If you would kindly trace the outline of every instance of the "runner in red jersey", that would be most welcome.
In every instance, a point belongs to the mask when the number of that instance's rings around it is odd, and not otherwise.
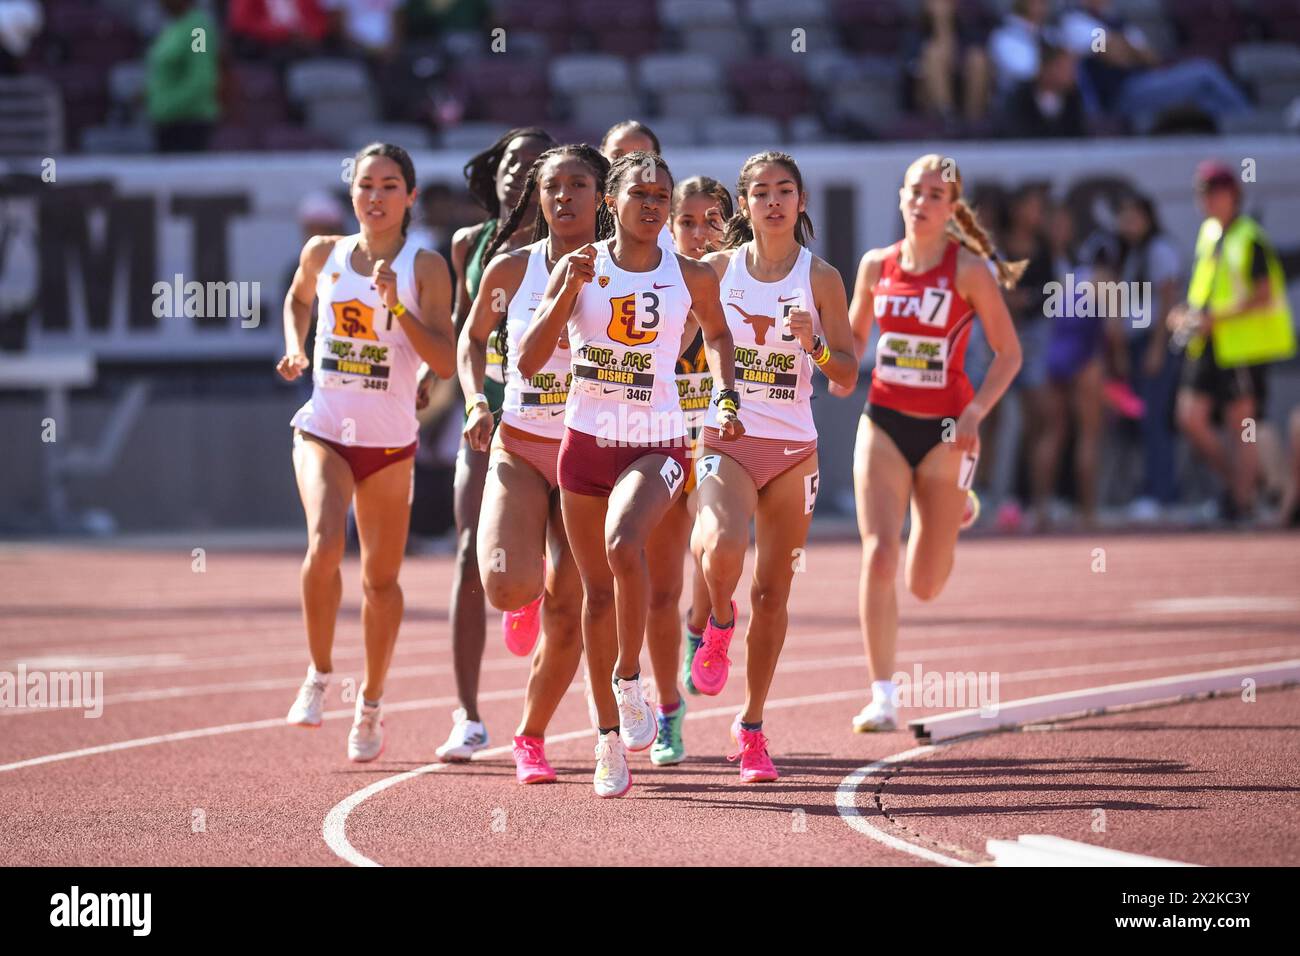
[[[881,326],[868,402],[860,423],[855,450],[854,481],[863,558],[860,586],[860,608],[872,685],[872,700],[852,721],[857,732],[896,729],[893,681],[898,617],[895,582],[904,519],[910,502],[912,516],[905,573],[909,591],[924,601],[938,596],[951,572],[957,536],[973,498],[968,496],[979,446],[978,425],[1013,381],[1022,360],[1019,343],[998,285],[1013,288],[1026,264],[1003,260],[961,196],[961,178],[954,160],[929,153],[909,165],[899,197],[906,235],[891,247],[867,251],[859,266],[850,313],[858,355],[864,353],[874,320]],[[977,393],[964,373],[964,351],[977,315],[995,357]],[[832,383],[832,393],[845,394]]]

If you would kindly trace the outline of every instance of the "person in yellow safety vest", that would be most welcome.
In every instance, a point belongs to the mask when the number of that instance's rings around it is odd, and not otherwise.
[[[1187,361],[1177,401],[1178,424],[1196,451],[1220,477],[1226,489],[1220,510],[1229,521],[1251,517],[1259,474],[1259,455],[1254,430],[1265,409],[1267,394],[1266,370],[1269,364],[1290,358],[1297,350],[1281,263],[1259,223],[1241,213],[1241,186],[1231,166],[1208,160],[1197,167],[1196,188],[1206,218],[1197,237],[1194,268],[1185,303],[1172,309],[1168,320],[1176,341],[1187,341]],[[1233,451],[1229,456],[1214,429],[1218,420],[1227,431]]]

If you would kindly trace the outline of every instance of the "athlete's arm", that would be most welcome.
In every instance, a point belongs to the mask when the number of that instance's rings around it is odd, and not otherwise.
[[[317,280],[339,236],[315,236],[308,240],[301,251],[299,263],[285,299],[283,312],[285,347],[284,355],[277,364],[277,372],[288,381],[296,380],[309,365],[305,350],[305,338],[311,322],[311,307],[315,298]]]
[[[471,303],[466,280],[466,268],[468,256],[476,241],[483,223],[458,229],[454,235],[451,250],[451,265],[455,278],[453,313],[453,321],[458,334],[468,315]]]
[[[387,262],[381,260],[375,264],[374,278],[376,289],[383,303],[397,321],[416,352],[439,378],[451,378],[455,373],[455,337],[451,319],[451,279],[445,260],[436,252],[421,249],[416,255],[413,268],[420,315],[418,320],[410,310],[393,311],[400,303],[396,287],[396,275]]]
[[[715,266],[711,262],[691,260],[678,255],[679,265],[692,300],[691,309],[701,328],[707,361],[715,381],[722,390],[734,390],[735,356],[734,341],[721,306],[719,281]],[[724,439],[737,438],[744,434],[743,426],[737,417],[725,413],[719,419],[719,430]]]
[[[457,352],[458,375],[462,392],[467,398],[483,391],[487,360],[487,343],[493,329],[497,328],[521,282],[527,268],[528,256],[509,253],[496,256],[485,270],[480,285],[481,294],[476,297],[458,339]],[[489,407],[480,400],[470,411],[464,429],[467,442],[474,451],[486,451],[491,437],[493,415]]]
[[[857,383],[859,364],[853,333],[849,323],[847,298],[842,278],[837,269],[814,256],[811,269],[812,295],[818,311],[827,346],[831,350],[830,358],[819,367],[829,380],[847,393],[852,392]]]
[[[594,278],[595,249],[589,242],[579,249],[560,258],[551,272],[542,301],[522,338],[516,364],[517,373],[526,378],[540,371],[557,347],[560,337],[571,315],[580,290]]]
[[[874,311],[872,289],[879,279],[881,270],[881,257],[884,250],[872,249],[864,253],[857,270],[853,295],[848,311],[848,319],[853,342],[855,360],[859,367],[869,341],[874,317]],[[849,396],[853,390],[843,390],[832,381],[829,391],[833,395],[844,397]]]
[[[1020,344],[1000,288],[985,259],[962,248],[959,252],[956,283],[958,293],[971,304],[984,330],[985,337],[994,356],[981,386],[958,419],[954,446],[958,450],[973,452],[978,448],[978,425],[1010,386],[1021,366],[1022,357]]]

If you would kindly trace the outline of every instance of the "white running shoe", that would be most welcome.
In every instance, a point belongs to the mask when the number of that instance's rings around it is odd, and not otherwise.
[[[620,735],[623,743],[630,752],[638,752],[649,748],[655,741],[657,734],[657,721],[652,704],[645,699],[639,678],[631,681],[620,679],[615,683],[615,695],[618,706],[620,723]]]
[[[853,718],[852,725],[854,731],[859,733],[882,732],[898,730],[898,721],[896,709],[892,701],[887,697],[876,697],[869,703]]]
[[[363,699],[358,699],[354,721],[348,740],[348,758],[355,762],[367,762],[378,758],[384,749],[383,721],[380,706],[366,707]]]
[[[488,747],[488,734],[482,722],[467,720],[467,711],[463,708],[459,708],[453,712],[453,727],[447,741],[435,751],[439,760],[450,762],[464,762],[470,760],[473,754]]]
[[[631,789],[631,782],[625,747],[619,735],[611,731],[598,739],[595,749],[596,766],[593,781],[594,789],[598,797],[606,798],[623,796]]]
[[[328,688],[328,673],[323,674],[315,670],[314,666],[309,665],[306,678],[300,688],[296,699],[286,717],[286,722],[291,725],[318,729],[322,723],[325,694]]]

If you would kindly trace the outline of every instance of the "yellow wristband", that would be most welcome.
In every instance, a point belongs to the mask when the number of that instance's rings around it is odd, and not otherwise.
[[[814,363],[818,366],[823,366],[831,360],[832,353],[828,345],[823,342],[819,351],[813,358]]]
[[[388,310],[391,314],[399,317],[405,314],[407,310],[400,301]]]

